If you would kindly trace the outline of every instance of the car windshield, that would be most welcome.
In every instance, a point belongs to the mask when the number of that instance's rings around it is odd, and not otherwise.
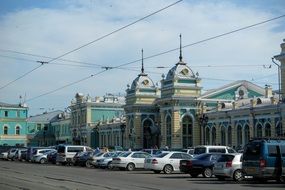
[[[63,146],[59,146],[58,149],[58,153],[64,153],[65,151],[65,147]]]
[[[163,158],[164,157],[168,154],[170,153],[161,153],[154,156],[158,158]]]
[[[194,149],[194,154],[201,154],[206,153],[206,148],[204,147],[198,147]]]
[[[243,159],[246,160],[258,160],[260,158],[261,150],[261,145],[263,145],[259,142],[253,142],[248,144],[247,144],[244,150],[245,150],[243,154]]]

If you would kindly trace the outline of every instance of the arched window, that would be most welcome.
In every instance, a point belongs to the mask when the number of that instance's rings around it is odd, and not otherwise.
[[[246,144],[249,142],[250,138],[250,133],[249,126],[247,123],[244,127],[244,131],[245,143]]]
[[[228,145],[231,146],[232,146],[232,130],[231,126],[228,126],[228,131],[227,129],[228,135]]]
[[[237,127],[237,145],[242,145],[242,128],[239,124]]]
[[[226,145],[226,130],[224,126],[221,126],[221,145]]]
[[[282,126],[280,120],[276,126],[276,131],[275,129],[276,133],[277,138],[278,137],[282,136]]]
[[[255,137],[262,137],[262,125],[260,124],[258,124],[256,128],[257,128],[257,135],[256,133],[257,136]]]
[[[8,127],[6,126],[4,126],[3,130],[3,134],[6,135],[8,135]]]
[[[208,145],[209,145],[210,141],[210,131],[209,127],[206,127],[205,141],[205,144]]]
[[[171,139],[172,132],[171,127],[171,117],[169,116],[167,116],[166,121],[166,147],[167,145],[170,149],[171,146],[172,137]]]
[[[20,135],[20,128],[21,127],[17,126],[15,131],[16,135]]]
[[[191,147],[192,145],[192,136],[193,124],[192,119],[191,117],[187,115],[188,116],[184,116],[182,120],[182,124],[183,140],[183,148]]]
[[[216,128],[214,127],[212,127],[212,145],[216,145]]]
[[[265,137],[271,137],[271,125],[268,123],[266,123],[265,128]]]

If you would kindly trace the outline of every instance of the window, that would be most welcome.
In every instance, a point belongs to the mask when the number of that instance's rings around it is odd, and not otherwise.
[[[239,124],[237,127],[237,143],[238,145],[242,145],[242,128]]]
[[[244,127],[244,131],[245,143],[246,145],[248,143],[250,138],[250,134],[249,125],[246,124]]]
[[[257,137],[262,137],[262,126],[263,125],[259,124],[257,126]]]
[[[228,145],[232,145],[232,131],[231,126],[228,126]]]
[[[221,129],[221,145],[226,145],[226,132],[225,127],[222,126]]]
[[[18,109],[16,112],[16,117],[20,117],[20,111]]]
[[[15,132],[16,135],[20,135],[20,128],[21,127],[17,126]]]
[[[271,157],[277,157],[277,147],[279,146],[273,145],[268,145],[268,155]]]
[[[210,131],[209,127],[206,127],[205,141],[205,144],[208,145],[209,145],[210,141]]]
[[[209,153],[226,153],[226,152],[225,148],[209,148]]]
[[[192,132],[193,124],[192,120],[190,116],[185,116],[184,118],[183,116],[182,122],[183,138],[183,148],[191,147],[192,145]]]
[[[282,128],[280,120],[276,126],[276,130],[275,128],[276,134],[277,137],[282,136]]]
[[[192,159],[193,157],[192,156],[188,154],[182,153],[181,156],[182,154],[182,159]]]
[[[41,124],[37,124],[37,130],[40,131],[41,129]]]
[[[268,122],[265,126],[265,137],[271,137],[271,126]]]
[[[8,117],[8,111],[4,111],[4,116],[7,117]]]
[[[172,133],[171,128],[171,118],[169,115],[166,120],[166,144],[170,149],[171,145],[171,139],[172,141],[171,136]]]
[[[6,126],[4,126],[3,130],[3,134],[6,135],[8,135],[8,127]]]
[[[181,153],[173,153],[172,156],[169,157],[172,159],[182,159],[182,157]]]
[[[216,143],[216,128],[214,127],[212,127],[212,144],[215,145]]]

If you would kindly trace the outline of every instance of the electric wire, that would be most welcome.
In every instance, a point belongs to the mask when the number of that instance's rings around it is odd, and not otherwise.
[[[183,1],[184,0],[179,0],[171,4],[156,11],[149,14],[148,15],[141,18],[122,27],[111,32],[98,38],[80,46],[61,55],[51,59],[45,63],[50,63],[55,61],[65,56],[81,49],[92,44],[101,40],[107,37],[124,29],[133,25],[154,15],[171,7]],[[41,65],[36,67],[22,75],[14,80],[9,82],[0,88],[0,90],[8,86],[13,83],[29,74],[43,66],[44,64]]]
[[[250,25],[234,30],[218,35],[208,38],[183,46],[181,47],[183,48],[192,46],[209,41],[215,39],[228,35],[244,30],[250,28],[273,21],[274,20],[279,19],[283,17],[285,17],[285,15],[280,15],[282,16],[275,17],[261,22]],[[129,65],[137,62],[142,60],[140,59],[138,59],[136,60],[122,64],[119,65],[114,67],[111,67],[103,71],[96,73],[95,74],[84,78],[74,82],[68,84],[62,87],[56,89],[34,97],[27,100],[27,101],[31,101],[38,98],[52,93],[77,83],[81,82],[98,75],[105,72],[109,70],[120,68],[124,66]],[[144,60],[159,56],[164,54],[172,52],[177,50],[181,48],[176,48],[174,49],[173,49],[156,54],[146,57],[144,57]]]

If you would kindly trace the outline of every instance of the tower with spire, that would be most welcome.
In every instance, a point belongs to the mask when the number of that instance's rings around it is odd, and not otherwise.
[[[130,138],[128,147],[133,148],[150,148],[158,144],[158,134],[159,130],[155,124],[157,120],[157,108],[154,104],[155,100],[159,97],[160,93],[158,88],[153,82],[151,78],[145,72],[144,66],[144,62],[143,49],[141,51],[141,72],[134,80],[131,85],[132,86],[127,85],[126,96],[126,104],[124,108],[126,115],[126,129],[128,132],[126,138]]]
[[[184,148],[199,144],[199,138],[195,139],[194,136],[199,135],[198,126],[196,129],[197,122],[195,117],[197,108],[196,110],[197,99],[201,94],[200,79],[194,73],[187,63],[183,61],[182,50],[182,36],[180,33],[179,61],[171,68],[166,76],[166,78],[162,78],[161,83],[161,98],[157,102],[158,106],[159,104],[161,121],[162,121],[161,128],[162,141],[162,145],[174,148],[182,148],[181,143]]]

